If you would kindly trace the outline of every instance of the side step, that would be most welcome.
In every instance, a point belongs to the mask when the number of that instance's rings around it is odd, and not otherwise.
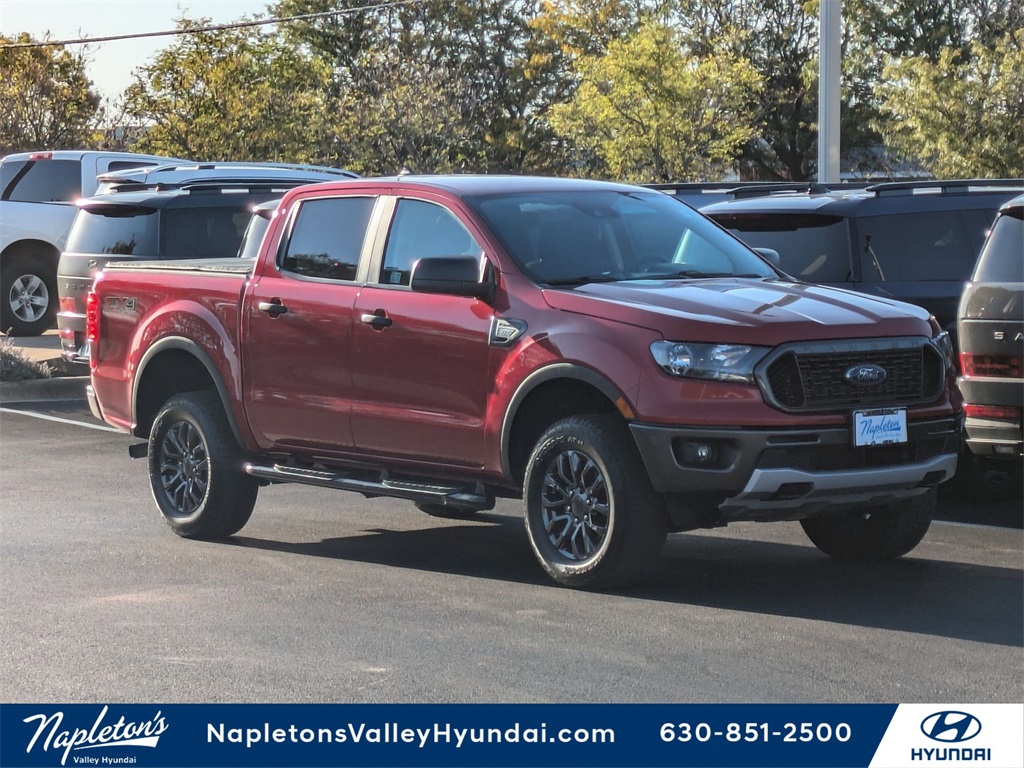
[[[274,482],[298,483],[358,492],[370,497],[384,496],[478,511],[494,508],[494,498],[486,492],[481,483],[473,486],[439,484],[406,478],[393,477],[388,471],[373,472],[314,469],[281,464],[259,465],[249,462],[244,465],[244,471],[251,476]]]

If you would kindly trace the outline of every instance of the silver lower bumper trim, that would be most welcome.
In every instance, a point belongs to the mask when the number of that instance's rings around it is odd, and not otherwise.
[[[728,520],[798,519],[812,515],[826,508],[853,505],[874,505],[890,503],[918,495],[953,476],[957,466],[957,455],[951,454],[936,457],[922,463],[902,466],[837,471],[813,472],[791,469],[755,469],[743,490],[721,504],[719,508]]]

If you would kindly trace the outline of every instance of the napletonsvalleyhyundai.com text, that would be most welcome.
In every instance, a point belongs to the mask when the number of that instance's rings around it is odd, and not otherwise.
[[[349,723],[331,728],[311,728],[294,725],[280,727],[265,723],[258,727],[230,727],[223,723],[207,723],[207,743],[241,744],[247,747],[270,744],[414,744],[421,748],[434,745],[454,745],[457,749],[469,744],[587,744],[591,743],[610,744],[615,743],[615,731],[610,728],[548,728],[546,723],[529,726],[516,722],[506,727],[460,727],[447,723],[436,723],[429,727],[402,727],[398,722],[373,725]]]

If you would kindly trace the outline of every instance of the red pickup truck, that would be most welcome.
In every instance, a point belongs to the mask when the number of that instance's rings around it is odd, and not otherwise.
[[[99,275],[89,299],[88,332],[92,345],[90,403],[97,417],[142,439],[129,453],[147,457],[154,498],[168,525],[182,537],[227,537],[246,525],[262,484],[291,481],[410,500],[427,513],[459,516],[491,508],[496,497],[522,497],[529,541],[542,566],[556,581],[572,587],[607,588],[637,583],[655,570],[667,532],[719,526],[734,521],[799,520],[815,545],[833,557],[857,561],[894,559],[910,551],[924,536],[935,508],[935,486],[954,475],[962,419],[948,339],[926,311],[902,303],[796,282],[724,230],[683,203],[659,192],[604,182],[529,177],[443,176],[346,181],[299,188],[285,195],[254,261],[115,264]]]

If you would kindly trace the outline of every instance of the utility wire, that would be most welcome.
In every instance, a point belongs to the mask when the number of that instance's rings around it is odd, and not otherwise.
[[[78,44],[84,44],[156,37],[186,35],[214,31],[219,31],[299,21],[334,16],[342,16],[397,7],[423,4],[428,0],[395,0],[374,5],[304,14],[287,17],[250,20],[195,28],[97,37],[92,37],[55,41],[19,43],[0,43],[0,49],[32,48]]]

